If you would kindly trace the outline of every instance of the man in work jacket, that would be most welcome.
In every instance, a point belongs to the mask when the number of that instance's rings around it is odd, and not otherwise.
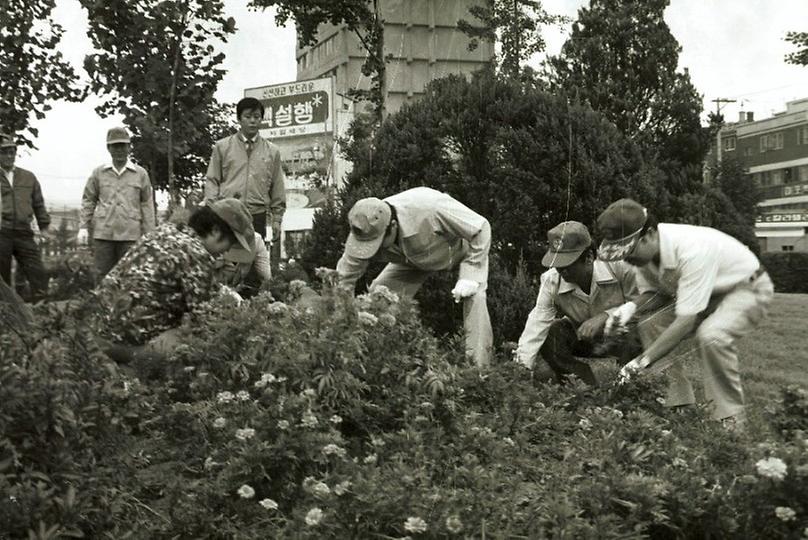
[[[672,407],[693,404],[695,397],[680,357],[668,354],[685,338],[695,332],[704,380],[705,397],[711,402],[712,416],[730,430],[743,428],[745,415],[736,340],[752,331],[766,315],[773,296],[773,285],[756,256],[738,240],[716,229],[691,225],[660,223],[640,204],[630,199],[621,199],[610,205],[598,218],[598,227],[604,239],[598,255],[605,260],[624,260],[638,268],[637,279],[640,295],[636,302],[627,303],[614,313],[618,326],[635,317],[645,351],[623,368],[622,376],[667,370],[669,385],[666,405]],[[637,317],[637,305],[643,314]]]
[[[16,143],[14,137],[8,134],[0,134],[0,206],[2,210],[2,217],[0,221],[0,278],[10,285],[12,258],[16,259],[22,272],[30,283],[33,300],[41,299],[47,291],[48,277],[43,264],[40,248],[36,241],[31,225],[32,220],[35,216],[40,231],[46,232],[50,223],[50,217],[46,209],[39,182],[32,172],[15,166],[16,154]]]
[[[81,217],[77,237],[78,244],[85,244],[89,236],[89,225],[93,224],[93,245],[96,270],[100,280],[117,264],[131,246],[143,235],[155,229],[155,212],[151,182],[145,169],[131,162],[129,158],[131,139],[125,128],[117,127],[108,130],[106,145],[112,161],[95,169],[88,179],[83,193]]]
[[[452,292],[456,302],[463,301],[466,354],[479,366],[489,366],[492,352],[493,337],[486,299],[491,231],[487,220],[448,195],[426,187],[419,187],[388,197],[383,200],[373,197],[360,200],[353,207],[348,216],[351,229],[343,254],[337,265],[340,284],[353,291],[357,281],[366,271],[371,259],[377,256],[388,263],[370,287],[384,286],[404,296],[413,297],[432,272],[459,268],[459,278]]]
[[[240,127],[236,134],[223,138],[215,143],[206,175],[204,199],[207,204],[218,199],[229,197],[239,199],[244,203],[252,217],[254,229],[265,239],[273,242],[273,258],[279,260],[282,219],[286,209],[285,178],[279,148],[259,135],[259,129],[265,113],[263,104],[255,98],[247,97],[237,103],[237,117]]]
[[[610,264],[596,259],[589,231],[582,223],[567,220],[548,231],[548,249],[541,263],[550,269],[541,275],[541,284],[535,306],[529,315],[515,354],[517,361],[532,369],[539,352],[549,365],[561,383],[572,374],[591,386],[597,382],[588,363],[577,360],[576,356],[588,357],[606,355],[609,351],[597,346],[604,337],[604,328],[610,312],[638,294],[633,267],[621,262]]]

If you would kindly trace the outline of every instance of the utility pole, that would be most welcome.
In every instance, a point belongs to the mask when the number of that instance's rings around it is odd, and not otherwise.
[[[710,100],[716,104],[716,118],[718,118],[723,104],[732,103],[738,101],[734,99],[719,98]],[[721,145],[721,126],[719,126],[716,136],[717,148],[717,156],[716,167],[720,164],[721,160],[721,154],[722,150]]]

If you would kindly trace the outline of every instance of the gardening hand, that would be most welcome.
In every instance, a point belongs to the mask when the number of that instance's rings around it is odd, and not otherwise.
[[[464,279],[459,279],[451,293],[453,296],[456,303],[465,298],[470,297],[477,293],[479,287],[479,283],[475,281]]]
[[[593,341],[603,333],[604,327],[609,317],[609,313],[603,312],[596,316],[589,319],[581,324],[577,331],[578,339],[584,341]]]
[[[632,376],[642,371],[650,365],[650,359],[646,356],[643,355],[632,360],[625,365],[621,369],[619,373],[619,378],[618,380],[619,384],[623,384],[629,381]]]
[[[620,306],[609,315],[605,323],[604,332],[607,336],[615,332],[621,333],[625,331],[626,324],[630,321],[636,312],[638,306],[633,302],[627,302]]]
[[[76,239],[77,239],[77,243],[80,245],[86,245],[88,242],[88,230],[84,228],[82,228],[78,230],[78,231]]]

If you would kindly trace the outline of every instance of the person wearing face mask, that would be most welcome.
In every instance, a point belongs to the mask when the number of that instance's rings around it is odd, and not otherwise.
[[[713,228],[682,224],[660,223],[640,204],[630,199],[621,199],[608,206],[598,218],[598,228],[603,238],[598,256],[607,261],[623,260],[637,268],[638,299],[619,308],[610,327],[619,327],[634,318],[645,351],[623,367],[621,374],[626,381],[636,374],[666,371],[669,382],[666,406],[673,407],[694,404],[695,397],[680,357],[669,355],[681,341],[694,333],[704,377],[705,398],[711,403],[712,416],[729,429],[743,429],[745,420],[744,403],[736,341],[753,330],[766,315],[773,296],[773,284],[757,257],[738,240]]]
[[[632,357],[625,355],[626,347],[614,352],[603,342],[605,326],[611,312],[637,294],[634,269],[625,263],[608,264],[597,259],[590,234],[586,226],[576,221],[566,221],[548,231],[548,249],[541,263],[550,270],[542,274],[540,288],[536,303],[529,315],[515,353],[515,360],[532,370],[537,356],[541,355],[553,371],[559,382],[564,383],[572,374],[587,384],[594,386],[596,379],[590,365],[576,358],[604,356],[616,352],[627,362]]]
[[[472,358],[478,367],[490,365],[493,338],[486,298],[491,230],[487,220],[447,194],[425,187],[417,187],[383,199],[372,197],[359,200],[349,212],[350,233],[346,242],[344,252],[337,265],[339,284],[353,293],[357,281],[366,271],[372,259],[380,259],[388,263],[371,285],[371,289],[382,285],[394,292],[412,298],[432,272],[459,269],[459,278],[452,292],[456,302],[463,302],[466,356]]]
[[[129,159],[131,139],[124,127],[113,127],[107,133],[107,148],[112,161],[94,169],[84,188],[77,241],[80,246],[88,243],[90,224],[93,229],[93,245],[95,268],[101,280],[118,262],[135,241],[155,228],[155,213],[152,187],[147,171]]]

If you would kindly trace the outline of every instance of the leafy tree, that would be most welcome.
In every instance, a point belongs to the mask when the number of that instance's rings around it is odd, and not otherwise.
[[[370,89],[354,89],[349,93],[354,100],[367,100],[372,104],[377,120],[381,120],[385,113],[386,67],[387,58],[384,52],[384,22],[381,11],[383,0],[250,0],[249,5],[255,8],[266,9],[272,7],[276,8],[276,22],[281,26],[292,18],[296,24],[299,42],[303,45],[310,45],[316,42],[318,29],[323,24],[344,25],[356,35],[367,56],[362,68],[362,73],[371,78]]]
[[[476,25],[464,19],[458,20],[458,28],[471,38],[468,47],[470,51],[476,50],[482,40],[493,44],[499,41],[501,50],[498,64],[501,72],[505,77],[516,78],[522,74],[522,64],[534,54],[543,51],[546,45],[540,31],[541,26],[561,23],[566,21],[565,17],[550,14],[544,9],[541,0],[487,0],[484,4],[471,6],[468,12],[480,22]]]
[[[90,76],[90,89],[107,97],[97,111],[104,116],[119,111],[137,136],[136,145],[146,146],[135,152],[152,156],[149,164],[154,172],[156,168],[154,156],[163,155],[166,160],[166,175],[155,178],[157,187],[169,189],[172,203],[176,203],[180,186],[175,183],[175,159],[189,153],[193,141],[203,138],[213,119],[214,93],[224,74],[221,64],[225,54],[215,51],[235,30],[235,20],[223,16],[223,3],[218,0],[182,0],[177,2],[165,0],[81,0],[89,15],[91,37],[96,51],[85,58],[85,67]]]
[[[659,156],[662,165],[669,170],[684,165],[700,165],[708,148],[707,137],[701,127],[699,116],[702,110],[702,98],[693,85],[687,71],[677,72],[680,47],[664,20],[664,11],[670,0],[651,0],[640,2],[629,0],[591,0],[589,7],[580,8],[570,36],[559,55],[548,60],[549,76],[553,87],[591,106],[615,124],[620,131],[642,145],[645,150]]]
[[[38,119],[43,119],[50,108],[48,101],[63,99],[78,101],[81,97],[80,91],[75,85],[77,78],[71,66],[56,49],[63,34],[63,28],[52,20],[52,12],[55,6],[55,0],[7,0],[0,11],[0,73],[0,130],[18,133],[22,142],[28,146],[33,146],[33,138],[38,137],[38,130],[28,125],[32,115]]]
[[[786,62],[797,65],[808,66],[808,32],[787,32],[786,41],[791,43],[800,49],[786,56]]]

